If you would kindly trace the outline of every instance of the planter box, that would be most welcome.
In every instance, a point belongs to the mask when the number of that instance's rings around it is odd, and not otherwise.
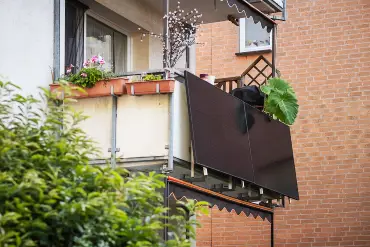
[[[173,93],[174,89],[174,84],[175,86],[174,80],[158,80],[154,81],[148,81],[128,82],[126,85],[127,90],[127,94],[132,95],[145,95],[160,94]]]
[[[100,81],[97,82],[94,87],[90,88],[81,88],[86,92],[82,92],[78,90],[72,90],[72,94],[71,98],[90,98],[99,97],[110,96],[111,94],[111,87],[113,87],[113,91],[115,95],[121,95],[126,93],[126,88],[125,84],[129,81],[125,78],[112,78],[112,79]],[[58,91],[62,92],[63,91],[60,85],[58,84],[52,84],[48,86],[50,86],[50,90],[53,92]],[[70,85],[73,86],[73,84]]]

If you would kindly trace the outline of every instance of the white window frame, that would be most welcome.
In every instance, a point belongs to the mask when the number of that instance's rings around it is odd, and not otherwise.
[[[270,44],[269,46],[255,47],[247,47],[245,46],[246,40],[246,33],[245,35],[246,29],[246,20],[245,18],[241,18],[239,21],[239,50],[241,53],[245,52],[249,52],[268,51],[272,51],[272,32],[270,32]],[[260,25],[258,22],[256,25]]]
[[[87,60],[86,53],[86,40],[87,20],[87,16],[93,18],[120,33],[124,34],[127,38],[127,53],[126,57],[127,65],[127,72],[132,71],[133,58],[132,53],[132,38],[128,31],[126,30],[122,27],[114,23],[100,15],[96,13],[92,10],[89,10],[85,12],[84,23],[84,58],[85,62]]]

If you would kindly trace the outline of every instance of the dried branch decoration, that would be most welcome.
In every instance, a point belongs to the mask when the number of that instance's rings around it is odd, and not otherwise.
[[[175,66],[186,50],[189,47],[196,44],[196,34],[200,29],[200,25],[204,21],[200,21],[201,15],[196,8],[186,13],[181,9],[180,2],[178,2],[177,8],[162,18],[168,18],[168,25],[169,29],[168,38],[168,48],[166,48],[165,39],[164,35],[160,34],[148,33],[142,33],[141,40],[147,35],[161,39],[163,47],[163,53],[167,54],[166,67],[171,68]]]

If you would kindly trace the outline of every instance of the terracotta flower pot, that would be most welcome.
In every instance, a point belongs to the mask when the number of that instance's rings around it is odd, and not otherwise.
[[[160,94],[173,93],[174,89],[174,84],[175,86],[174,80],[157,80],[153,81],[146,81],[130,82],[126,83],[127,93],[127,94],[132,95],[145,95]]]
[[[111,95],[111,87],[113,87],[113,91],[115,95],[121,95],[126,93],[126,88],[125,84],[129,81],[125,78],[114,78],[107,80],[99,81],[91,88],[80,88],[86,92],[80,92],[82,91],[76,89],[72,90],[72,94],[71,98],[87,98],[102,97]],[[52,84],[48,86],[50,86],[50,90],[53,92],[58,91],[62,92],[63,91],[60,85],[58,84]],[[70,85],[73,86],[73,84]]]

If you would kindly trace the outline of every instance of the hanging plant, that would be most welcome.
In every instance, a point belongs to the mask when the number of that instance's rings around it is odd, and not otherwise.
[[[274,78],[269,80],[267,84],[261,87],[262,92],[266,94],[267,98],[266,96],[264,107],[264,111],[269,114],[278,119],[282,122],[288,125],[292,125],[294,123],[298,113],[299,107],[296,95],[292,87],[285,81],[279,78]]]

